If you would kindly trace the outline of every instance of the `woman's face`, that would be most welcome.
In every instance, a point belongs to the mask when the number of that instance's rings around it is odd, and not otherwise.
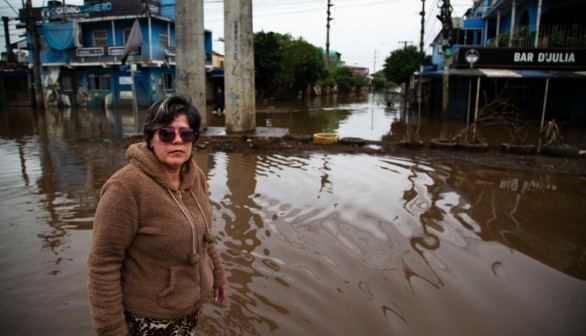
[[[190,128],[188,121],[185,115],[183,114],[176,117],[171,124],[168,125],[164,128],[169,128],[175,130],[175,135],[173,139],[170,143],[166,143],[160,140],[159,135],[155,133],[151,141],[151,145],[157,158],[163,165],[172,170],[175,170],[180,168],[182,164],[190,159],[193,143],[185,143],[179,135],[179,131],[186,128]]]

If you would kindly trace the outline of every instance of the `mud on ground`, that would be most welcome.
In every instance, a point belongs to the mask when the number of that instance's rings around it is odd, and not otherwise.
[[[543,155],[530,155],[514,154],[502,152],[500,148],[490,148],[485,152],[466,151],[459,149],[442,149],[430,148],[428,143],[419,148],[409,148],[403,144],[394,142],[372,141],[361,140],[348,143],[340,143],[332,145],[322,145],[312,143],[310,135],[289,135],[282,137],[252,137],[236,135],[208,136],[203,135],[196,144],[198,151],[236,153],[267,154],[294,155],[305,155],[313,153],[350,154],[361,154],[381,156],[391,156],[430,161],[457,162],[466,162],[492,168],[529,170],[533,171],[559,173],[582,176],[586,176],[586,154],[575,157],[554,157]]]

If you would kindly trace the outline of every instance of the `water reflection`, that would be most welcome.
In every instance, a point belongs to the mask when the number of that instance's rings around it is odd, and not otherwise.
[[[533,172],[486,169],[465,164],[358,155],[307,154],[294,156],[199,152],[195,160],[208,175],[214,218],[214,227],[226,266],[230,295],[225,309],[206,304],[199,334],[253,335],[332,334],[350,335],[379,334],[413,335],[419,334],[549,334],[580,335],[586,327],[581,315],[586,307],[586,245],[584,227],[586,212],[586,178]],[[85,286],[85,262],[91,238],[91,227],[100,189],[107,178],[126,163],[121,137],[132,135],[139,118],[129,111],[75,110],[50,110],[41,115],[21,109],[2,112],[0,120],[0,215],[1,311],[3,317],[0,328],[7,334],[75,335],[91,333]],[[371,101],[361,102],[298,103],[311,111],[303,122],[316,121],[337,127],[369,127],[400,116]],[[283,122],[285,117],[298,120],[296,113],[271,112],[272,123]]]
[[[235,274],[229,280],[238,283],[237,290],[249,292],[249,300],[237,299],[231,303],[230,315],[207,320],[203,327],[218,331],[226,323],[234,334],[286,334],[306,332],[317,333],[385,333],[407,328],[408,332],[432,330],[412,325],[417,318],[432,318],[434,309],[410,303],[420,297],[422,305],[430,294],[423,283],[457,298],[445,300],[468,307],[478,300],[487,300],[496,293],[485,290],[496,285],[489,279],[506,276],[508,283],[495,286],[508,295],[526,284],[532,276],[514,273],[518,258],[510,251],[517,251],[536,260],[537,265],[522,257],[522,262],[540,270],[540,263],[557,268],[549,259],[533,255],[522,244],[492,238],[490,228],[507,226],[508,217],[515,216],[517,222],[526,222],[526,218],[506,211],[490,221],[473,209],[487,203],[492,208],[500,207],[499,198],[471,197],[461,182],[467,181],[474,187],[471,195],[488,195],[500,190],[501,172],[476,170],[482,179],[467,167],[445,167],[423,162],[416,163],[406,160],[365,158],[317,155],[291,158],[272,156],[258,158],[255,183],[244,183],[245,177],[237,178],[238,183],[257,186],[244,194],[240,202],[250,207],[240,217],[233,208],[226,222],[227,228],[226,246]],[[583,277],[583,262],[577,263],[577,254],[565,260],[574,266],[560,270],[577,278]],[[487,331],[524,332],[522,327],[496,326],[482,322],[476,329]],[[246,156],[229,154],[226,160],[238,162],[240,175],[252,170]],[[533,309],[523,304],[507,308],[508,302],[503,298],[496,304],[510,314],[519,309],[525,311]],[[214,173],[210,178],[212,186],[217,178],[225,179],[227,184],[234,185],[229,174]],[[347,297],[353,298],[352,304],[340,304],[340,309],[332,309],[331,303]],[[241,230],[234,230],[232,222],[237,218],[242,218]],[[532,290],[546,290],[550,285],[538,282]],[[465,309],[458,312],[474,320],[475,313]],[[324,328],[318,323],[324,319],[337,322]],[[322,185],[326,178],[331,192],[324,195]],[[469,285],[461,282],[472,277],[482,279]],[[575,288],[579,297],[584,294],[583,284]],[[580,217],[570,220],[575,228],[580,221]],[[476,291],[466,299],[461,296],[468,291]],[[570,182],[564,189],[576,190]],[[546,233],[538,238],[545,241],[549,239]],[[539,174],[528,174],[533,178],[542,178]],[[520,236],[519,241],[525,242],[526,237]],[[240,321],[230,321],[236,315]]]

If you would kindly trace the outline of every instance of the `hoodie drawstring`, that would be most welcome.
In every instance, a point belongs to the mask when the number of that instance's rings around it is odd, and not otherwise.
[[[175,202],[181,210],[189,222],[192,230],[192,252],[188,256],[188,260],[190,265],[194,266],[199,264],[200,258],[197,252],[197,248],[196,229],[193,219],[189,214],[179,202],[173,194],[171,190],[167,189],[169,193]]]
[[[175,202],[181,210],[189,222],[192,230],[192,253],[189,254],[188,259],[189,263],[194,266],[200,263],[200,257],[197,251],[197,246],[196,227],[193,218],[177,199],[171,190],[167,189],[167,190]],[[190,190],[191,193],[194,198],[199,209],[204,219],[206,230],[204,235],[204,239],[206,243],[211,244],[215,243],[215,238],[211,232],[208,220],[199,202],[192,191]]]
[[[204,237],[205,241],[209,244],[214,244],[215,242],[215,238],[211,231],[209,223],[201,206],[199,202],[195,196],[192,190],[190,188],[190,192],[194,198],[199,209],[203,216],[206,227],[206,231]]]

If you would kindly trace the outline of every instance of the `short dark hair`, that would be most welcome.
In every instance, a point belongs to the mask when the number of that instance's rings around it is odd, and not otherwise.
[[[150,144],[156,130],[170,125],[177,116],[185,115],[191,128],[199,132],[200,124],[201,126],[201,117],[196,107],[193,105],[190,97],[182,94],[173,94],[168,96],[164,97],[153,103],[147,112],[144,123],[143,130],[143,137],[149,149],[152,149]]]

